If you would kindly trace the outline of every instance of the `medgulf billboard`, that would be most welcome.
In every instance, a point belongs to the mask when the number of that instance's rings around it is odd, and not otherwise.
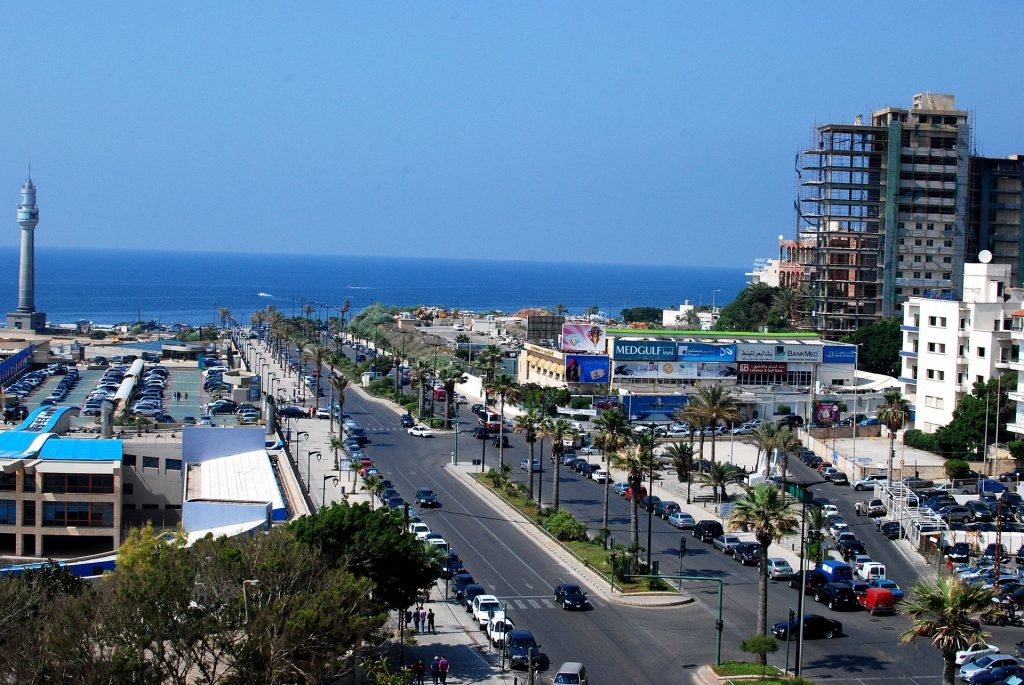
[[[730,362],[736,360],[736,344],[720,345],[690,342],[678,342],[677,347],[677,361],[712,362]]]
[[[716,362],[621,361],[616,360],[614,367],[614,375],[617,380],[633,378],[638,379],[658,379],[663,380],[684,379],[721,378],[732,377],[736,375],[736,367],[734,363]]]
[[[847,346],[831,345],[825,345],[823,355],[823,361],[827,364],[835,364],[856,365],[857,361],[857,347],[852,345]]]
[[[561,329],[561,350],[569,352],[584,352],[604,354],[607,350],[606,328],[600,325],[569,323],[563,323]]]
[[[675,361],[677,343],[673,341],[627,340],[616,340],[613,347],[613,358],[617,360],[669,361]]]
[[[565,356],[565,375],[567,383],[608,383],[609,359],[606,355],[575,355],[571,354]]]

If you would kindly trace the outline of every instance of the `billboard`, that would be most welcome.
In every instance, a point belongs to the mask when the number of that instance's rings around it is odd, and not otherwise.
[[[736,360],[746,362],[821,362],[823,346],[817,345],[758,343],[741,343],[736,346]]]
[[[604,354],[607,350],[606,330],[604,326],[588,324],[570,323],[563,323],[561,327],[561,350],[571,352],[586,352]]]
[[[616,340],[613,349],[613,357],[617,360],[671,361],[676,360],[676,349],[677,343],[673,341],[633,340]]]
[[[788,370],[788,365],[784,362],[738,362],[738,374],[786,374]]]
[[[724,362],[736,360],[736,344],[723,345],[689,342],[680,342],[677,346],[677,360],[682,361],[711,362]]]
[[[681,379],[718,379],[736,376],[736,367],[734,363],[716,362],[681,362],[659,361],[615,361],[614,368],[614,375],[617,380],[640,379],[670,380]]]
[[[829,424],[838,423],[840,414],[839,403],[834,401],[815,401],[814,421],[818,423]]]
[[[685,408],[689,397],[685,395],[626,395],[621,397],[624,412],[630,421],[641,421],[646,420],[661,421],[670,420],[676,411]]]
[[[604,396],[595,396],[593,398],[593,405],[596,409],[605,410],[615,409],[620,407],[620,396],[616,395]]]
[[[608,383],[609,359],[606,355],[580,355],[570,354],[565,356],[565,377],[567,383]]]
[[[857,362],[857,347],[852,345],[825,345],[823,353],[823,362],[829,364],[840,364],[855,365]]]

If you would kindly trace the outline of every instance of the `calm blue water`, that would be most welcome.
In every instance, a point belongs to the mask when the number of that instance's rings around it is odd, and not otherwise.
[[[398,305],[440,305],[482,311],[493,309],[510,312],[526,307],[552,307],[560,302],[576,313],[593,304],[614,317],[625,307],[642,306],[675,307],[686,299],[710,304],[713,289],[718,305],[730,301],[745,284],[744,268],[654,267],[627,265],[572,264],[366,257],[270,255],[36,248],[36,305],[53,322],[72,322],[81,318],[100,323],[155,319],[164,322],[199,323],[213,321],[218,307],[228,307],[240,321],[247,321],[251,313],[270,304],[287,313],[299,310],[299,299],[337,306],[350,299],[353,313],[374,302]],[[17,306],[18,249],[14,247],[0,248],[0,312],[12,310]],[[274,297],[259,297],[261,291]]]

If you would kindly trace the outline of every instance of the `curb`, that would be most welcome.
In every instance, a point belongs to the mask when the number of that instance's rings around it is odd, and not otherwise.
[[[639,593],[627,595],[616,594],[607,589],[608,581],[591,568],[583,565],[549,538],[538,532],[536,524],[502,500],[487,496],[486,488],[466,472],[458,469],[453,469],[447,464],[442,467],[458,478],[471,484],[471,489],[478,498],[497,512],[505,515],[523,524],[521,528],[530,538],[536,544],[561,564],[575,572],[593,593],[600,595],[609,601],[623,606],[653,608],[678,606],[695,602],[694,597],[677,593]],[[631,597],[642,598],[652,598],[647,601],[630,600]]]

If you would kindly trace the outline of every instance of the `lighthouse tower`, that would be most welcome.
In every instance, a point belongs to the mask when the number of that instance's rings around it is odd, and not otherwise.
[[[37,331],[42,331],[46,325],[46,314],[35,310],[34,293],[35,276],[34,265],[34,231],[38,222],[38,209],[36,205],[36,189],[29,175],[21,189],[21,199],[17,209],[17,221],[21,228],[21,241],[18,309],[7,315],[7,328]]]

